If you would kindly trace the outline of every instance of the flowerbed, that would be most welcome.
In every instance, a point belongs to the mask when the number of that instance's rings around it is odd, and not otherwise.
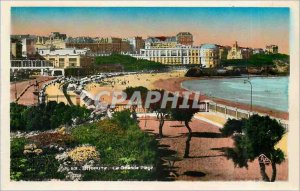
[[[96,160],[96,161],[100,160],[99,154],[94,146],[80,146],[82,147],[77,147],[74,149],[68,152],[68,156],[75,162],[81,162],[89,160]]]
[[[74,138],[70,135],[68,134],[64,134],[60,132],[55,132],[53,133],[41,133],[38,135],[32,136],[27,139],[41,147],[45,148],[53,146],[64,147],[69,146],[76,143],[75,142]]]

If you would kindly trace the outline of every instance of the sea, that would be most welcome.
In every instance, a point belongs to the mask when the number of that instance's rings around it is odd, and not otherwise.
[[[251,88],[250,83],[243,81],[248,80],[252,83],[252,104],[255,106],[259,106],[267,108],[272,109],[288,112],[288,99],[289,79],[288,75],[283,77],[251,77],[248,79],[247,77],[235,78],[230,78],[214,79],[212,78],[208,79],[190,80],[182,82],[182,87],[189,90],[196,91],[200,91],[200,93],[208,96],[246,104],[251,104]]]

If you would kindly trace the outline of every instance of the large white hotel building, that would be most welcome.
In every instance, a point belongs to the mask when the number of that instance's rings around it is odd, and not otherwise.
[[[204,67],[209,68],[217,66],[219,63],[219,49],[217,45],[211,44],[204,44],[200,46],[193,46],[189,44],[180,43],[174,35],[173,37],[150,37],[146,40],[145,44],[145,48],[140,50],[140,54],[135,54],[131,56],[135,57],[139,59],[144,59],[162,63],[165,64],[200,64]]]

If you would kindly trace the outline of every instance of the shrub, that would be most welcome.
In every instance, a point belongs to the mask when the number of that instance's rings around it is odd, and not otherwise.
[[[37,181],[55,179],[61,179],[65,177],[62,173],[58,173],[57,170],[59,166],[59,163],[55,160],[55,156],[53,155],[32,155],[30,156],[26,156],[14,158],[11,158],[11,180],[16,180],[14,181],[23,180],[28,180],[32,181],[39,180]]]
[[[23,105],[19,105],[19,104],[13,102],[10,106],[10,127],[12,131],[21,130],[25,129],[24,128],[25,122],[26,122],[24,118],[23,117],[23,113],[26,109],[27,107]]]
[[[113,118],[112,119],[113,123],[115,123],[120,127],[125,130],[126,130],[131,126],[137,123],[136,122],[133,118],[130,117],[131,113],[129,110],[125,110],[121,112],[117,112],[113,114]]]
[[[55,158],[55,154],[59,151],[55,149],[55,152],[51,152],[51,149],[47,148],[40,149],[43,141],[48,147],[48,141],[54,140],[56,139],[45,140],[41,141],[42,138],[47,139],[50,133],[46,134],[47,133],[43,133],[39,138],[38,135],[28,138],[29,139],[23,138],[15,138],[11,140],[11,161],[10,165],[11,171],[11,180],[19,181],[20,180],[28,180],[32,181],[36,180],[40,181],[43,180],[58,179],[62,179],[65,177],[63,173],[57,172],[59,165],[60,165]],[[32,143],[37,141],[39,144]],[[55,138],[58,140],[58,137]]]
[[[121,142],[117,139],[123,135],[124,135],[125,131],[121,128],[114,122],[111,120],[106,119],[102,121],[91,124],[89,124],[83,125],[72,130],[72,135],[77,142],[81,144],[86,144],[95,145],[99,151],[102,157],[102,151],[107,149],[111,146],[116,147],[121,146]]]
[[[221,131],[219,132],[221,132],[223,136],[227,137],[233,135],[235,133],[240,133],[242,132],[242,128],[245,123],[245,119],[240,120],[232,119],[228,119],[226,123],[225,123],[223,128],[219,130]]]
[[[90,114],[89,110],[83,107],[66,105],[62,102],[58,104],[57,102],[50,102],[46,104],[42,104],[38,106],[27,107],[23,106],[13,103],[11,105],[11,131],[19,130],[28,131],[38,130],[42,131],[45,130],[54,129],[62,125],[72,125],[72,120],[76,118],[81,120],[78,122],[83,122],[87,120]]]
[[[121,112],[116,112],[111,120],[107,119],[93,124],[83,125],[72,130],[72,135],[80,144],[86,144],[95,145],[101,157],[101,164],[106,165],[124,165],[128,164],[143,165],[150,165],[155,166],[158,159],[157,150],[157,142],[154,137],[147,134],[140,130],[136,121],[130,118],[130,111],[123,111]],[[145,180],[153,178],[153,171],[139,171],[134,170],[134,171],[120,173],[119,171],[116,172],[112,171],[98,172],[92,171],[88,172],[84,172],[83,180],[118,180],[116,179],[129,180],[134,179]],[[139,174],[143,174],[139,178]]]
[[[28,142],[28,140],[24,138],[13,138],[10,143],[11,144],[10,147],[10,152],[11,158],[18,157],[24,156],[23,155],[24,147]]]

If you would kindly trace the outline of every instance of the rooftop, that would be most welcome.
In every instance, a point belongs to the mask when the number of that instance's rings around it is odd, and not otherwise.
[[[189,32],[179,32],[177,35],[177,36],[186,35],[193,35]]]
[[[146,39],[146,41],[151,43],[156,42],[176,42],[176,37],[174,36],[158,36],[156,37],[150,37]]]
[[[64,49],[58,49],[54,50],[48,49],[40,49],[38,50],[39,54],[43,56],[46,55],[68,55],[72,56],[81,55],[85,55],[87,53],[88,49],[78,49],[70,48],[66,48]]]
[[[214,49],[218,47],[214,44],[202,44],[201,47],[201,49]]]

